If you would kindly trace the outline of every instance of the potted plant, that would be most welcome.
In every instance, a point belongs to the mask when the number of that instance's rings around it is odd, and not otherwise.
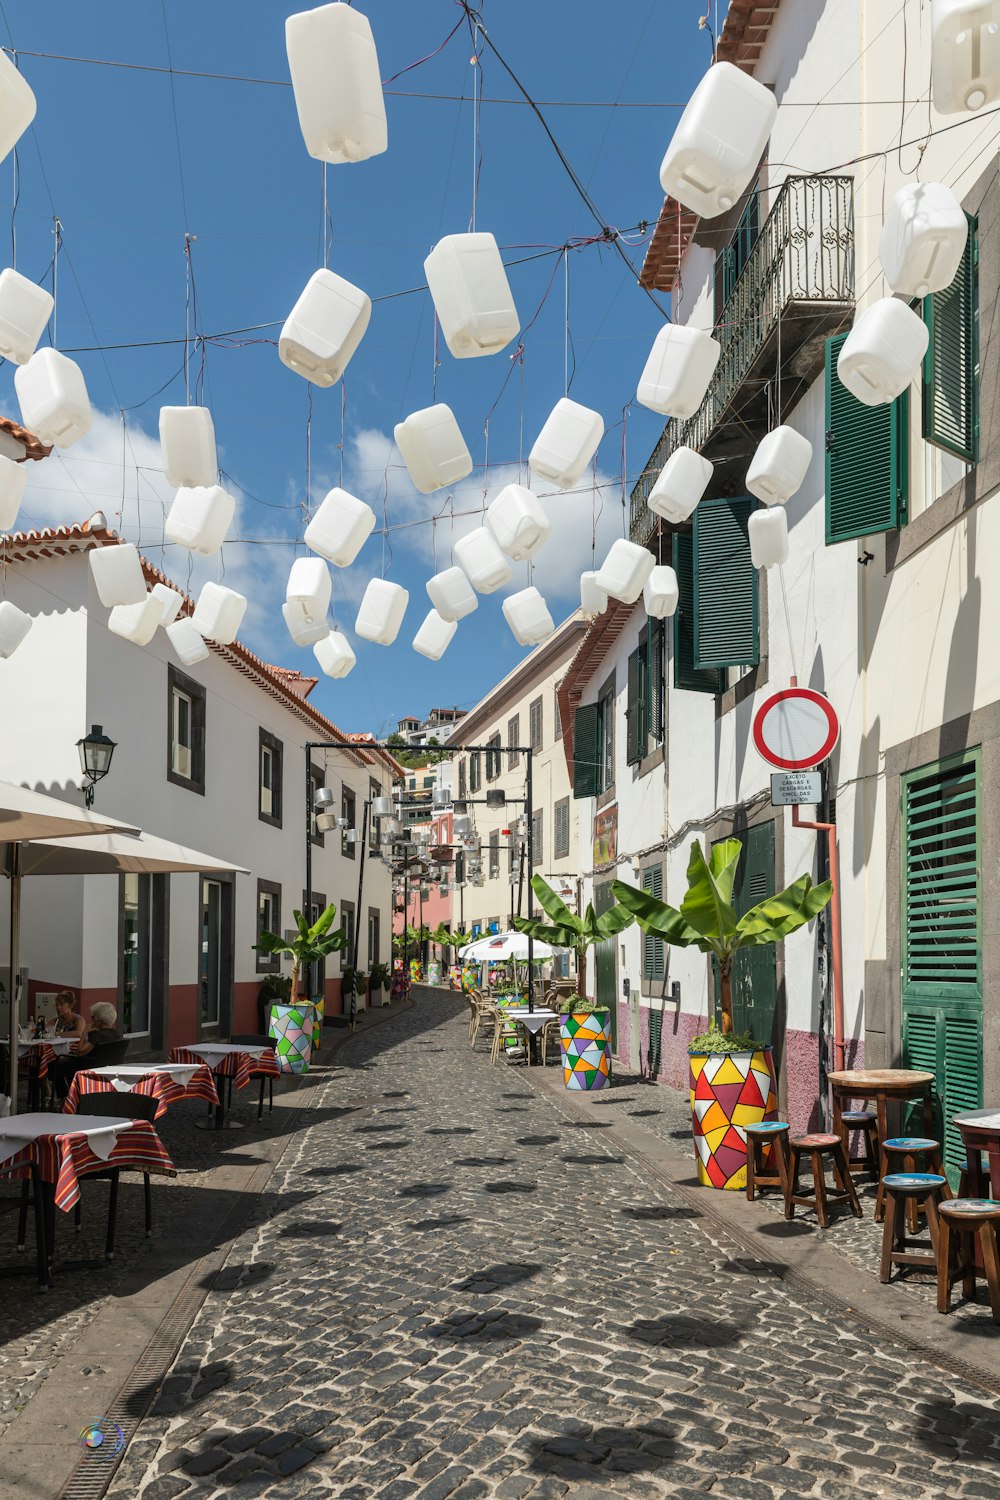
[[[349,941],[343,929],[331,930],[337,907],[331,903],[311,926],[299,911],[294,912],[297,933],[291,938],[265,931],[261,933],[255,947],[257,951],[291,958],[292,966],[287,1003],[272,1004],[270,1029],[276,1040],[276,1051],[282,1071],[297,1073],[308,1069],[313,1048],[318,1042],[319,1017],[316,1007],[307,997],[300,999],[300,987],[303,971],[332,952],[343,950]]]
[[[384,995],[391,985],[392,974],[388,965],[381,963],[377,963],[372,966],[368,978],[370,999],[376,995]],[[380,1003],[389,1003],[383,998]]]
[[[634,914],[619,903],[597,917],[590,903],[582,917],[573,914],[542,877],[536,873],[531,880],[532,888],[548,920],[514,917],[514,927],[527,935],[556,947],[574,950],[577,962],[577,1001],[560,1015],[560,1036],[565,1086],[570,1089],[594,1090],[604,1087],[610,1080],[611,1056],[611,1019],[609,1010],[595,1004],[586,998],[586,956],[589,947],[615,937],[635,920]]]
[[[825,909],[833,893],[830,881],[817,885],[805,874],[783,891],[760,902],[739,918],[732,905],[732,892],[743,845],[735,838],[714,844],[707,862],[699,842],[692,842],[688,868],[688,889],[678,909],[645,892],[618,881],[612,887],[617,900],[632,913],[643,931],[675,947],[695,947],[714,958],[719,968],[721,1025],[694,1039],[689,1046],[692,1123],[700,1183],[733,1190],[746,1187],[746,1125],[777,1117],[777,1089],[770,1043],[733,1033],[732,972],[735,955],[742,948],[777,944]]]
[[[268,1034],[271,1002],[288,1003],[291,992],[291,976],[276,973],[267,976],[263,981],[258,992],[259,1030],[261,1034]]]

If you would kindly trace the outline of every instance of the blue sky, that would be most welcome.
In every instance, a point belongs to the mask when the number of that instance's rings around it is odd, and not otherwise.
[[[182,585],[189,580],[189,555],[162,543],[162,512],[171,495],[158,471],[158,406],[184,403],[183,344],[116,350],[106,346],[184,339],[185,228],[191,233],[198,330],[206,334],[283,320],[322,255],[321,167],[304,150],[290,87],[182,77],[167,75],[23,56],[20,63],[39,100],[35,126],[20,142],[16,267],[39,280],[52,260],[52,213],[61,219],[57,343],[81,362],[98,418],[88,439],[34,469],[22,523],[67,522],[101,509]],[[336,622],[352,636],[357,602],[369,578],[383,574],[411,590],[403,631],[390,649],[358,642],[358,667],[342,682],[321,681],[313,698],[344,728],[389,732],[398,716],[440,704],[472,704],[524,654],[506,628],[497,595],[482,599],[439,664],[426,662],[408,644],[429,607],[423,583],[448,562],[456,525],[448,517],[448,492],[416,496],[390,447],[393,424],[433,399],[433,313],[428,293],[391,296],[423,282],[423,259],[439,236],[468,229],[473,181],[472,43],[464,24],[438,55],[388,87],[447,99],[388,96],[389,151],[365,163],[328,169],[332,268],[377,298],[368,332],[347,371],[343,482],[397,529],[371,539],[351,570],[333,570]],[[680,108],[711,59],[697,0],[634,0],[626,6],[485,0],[481,15],[493,41],[537,101],[582,100],[588,107],[541,106],[557,140],[609,223],[624,229],[656,218],[661,202],[657,168]],[[191,584],[222,575],[252,600],[242,635],[264,658],[312,673],[313,652],[292,646],[279,612],[306,500],[309,386],[277,359],[275,327],[199,350],[189,369],[197,394],[213,411],[223,468],[238,502],[236,541],[191,573]],[[599,454],[601,489],[548,501],[555,534],[536,560],[535,576],[558,622],[575,606],[598,510],[598,559],[621,530],[622,416],[661,318],[611,246],[575,250],[569,257],[572,397],[603,412],[607,432]],[[484,489],[511,479],[564,385],[565,287],[562,259],[550,254],[509,271],[523,330],[550,289],[512,373],[508,352],[456,362],[441,343],[436,398],[452,405],[478,468],[453,496],[456,512],[481,505]],[[487,50],[482,57],[481,165],[476,227],[493,231],[508,261],[597,230],[531,110],[517,102],[515,86]],[[3,0],[0,40],[19,49],[166,67],[169,43],[159,0]],[[287,81],[283,6],[247,0],[165,0],[173,68]],[[462,14],[452,0],[366,0],[385,79],[439,47]],[[311,491],[313,507],[341,474],[342,403],[340,387],[312,392]],[[659,434],[659,418],[633,405],[626,424],[630,484]],[[10,222],[14,164],[0,164],[1,213]],[[17,415],[10,366],[2,367],[4,410]],[[516,565],[512,591],[527,584],[526,565]],[[638,267],[644,246],[627,249]]]

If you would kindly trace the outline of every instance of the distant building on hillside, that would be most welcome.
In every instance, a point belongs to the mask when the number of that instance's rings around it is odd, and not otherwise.
[[[457,722],[464,717],[467,711],[457,707],[437,707],[431,709],[426,719],[422,721],[415,715],[410,715],[400,718],[397,724],[397,732],[404,737],[411,746],[418,747],[424,746],[433,741],[442,742],[445,737],[452,733]]]

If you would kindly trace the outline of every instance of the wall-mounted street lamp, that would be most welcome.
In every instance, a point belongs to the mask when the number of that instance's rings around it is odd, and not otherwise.
[[[89,809],[94,805],[94,784],[106,776],[109,770],[116,743],[104,734],[102,725],[92,725],[89,735],[77,741],[82,773],[85,780],[85,806]]]

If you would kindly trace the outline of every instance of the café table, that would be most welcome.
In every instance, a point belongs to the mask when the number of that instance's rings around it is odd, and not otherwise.
[[[145,1063],[126,1063],[76,1071],[64,1107],[64,1113],[77,1113],[82,1098],[89,1094],[104,1092],[135,1093],[157,1099],[155,1120],[159,1120],[172,1104],[188,1099],[202,1099],[217,1107],[220,1101],[211,1069],[206,1063],[169,1063],[152,1061]]]
[[[953,1123],[960,1132],[966,1155],[966,1196],[976,1198],[990,1198],[1000,1200],[1000,1110],[994,1108],[967,1112],[953,1117]],[[983,1153],[988,1157],[988,1168],[984,1173],[982,1161]]]
[[[899,1102],[923,1099],[924,1135],[930,1139],[933,1135],[932,1097],[934,1073],[909,1069],[855,1069],[828,1073],[833,1103],[833,1131],[843,1139],[846,1155],[848,1147],[848,1133],[842,1119],[844,1102],[852,1099],[875,1100],[880,1161],[879,1173],[880,1179],[887,1171],[882,1145],[889,1135],[887,1119],[887,1105],[890,1100]],[[882,1220],[881,1191],[875,1209],[876,1221]]]
[[[78,1039],[73,1036],[61,1036],[47,1035],[41,1038],[21,1037],[18,1042],[17,1053],[19,1061],[27,1056],[31,1062],[27,1072],[28,1086],[28,1106],[40,1103],[39,1088],[51,1065],[61,1056],[69,1055],[71,1046]],[[0,1045],[9,1052],[9,1042],[1,1041]]]
[[[524,1028],[528,1035],[526,1046],[529,1066],[532,1059],[532,1039],[547,1025],[553,1021],[558,1022],[560,1014],[550,1009],[540,1006],[531,1011],[525,1006],[508,1006],[503,1013],[507,1019]],[[543,1067],[545,1059],[543,1050],[542,1057]]]
[[[239,1043],[198,1042],[170,1049],[169,1063],[205,1063],[213,1074],[217,1087],[218,1101],[216,1105],[214,1121],[196,1121],[196,1128],[234,1129],[243,1128],[243,1122],[233,1121],[226,1116],[226,1088],[218,1086],[221,1079],[232,1079],[238,1090],[245,1088],[253,1076],[280,1078],[280,1068],[273,1048]]]

